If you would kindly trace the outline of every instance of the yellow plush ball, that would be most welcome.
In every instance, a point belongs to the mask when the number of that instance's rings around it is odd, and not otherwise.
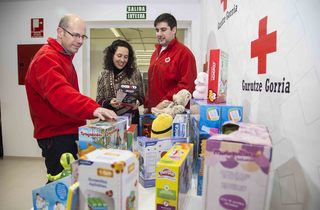
[[[173,120],[172,116],[168,114],[162,113],[157,116],[152,123],[151,139],[152,138],[156,138],[171,137],[172,135],[172,124]]]

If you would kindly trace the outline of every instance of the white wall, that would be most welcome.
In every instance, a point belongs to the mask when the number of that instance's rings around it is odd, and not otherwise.
[[[314,210],[320,208],[320,157],[319,153],[320,143],[320,63],[320,29],[318,21],[320,17],[320,1],[316,0],[280,0],[276,1],[264,0],[239,1],[233,0],[227,0],[227,8],[225,12],[220,1],[203,0],[202,5],[204,29],[202,47],[203,49],[214,48],[220,48],[229,54],[228,91],[228,103],[244,105],[244,121],[264,124],[268,126],[273,142],[273,155],[268,198],[271,202],[266,209],[279,210]],[[257,74],[258,58],[251,58],[251,42],[258,38],[259,21],[267,15],[267,34],[276,31],[276,51],[266,55],[266,74]],[[264,87],[266,80],[282,82],[283,78],[290,83],[290,93],[281,93],[267,92]],[[264,88],[261,92],[243,90],[242,85],[243,79],[247,82],[261,82]],[[218,30],[218,23],[237,5],[237,11],[225,21]]]
[[[73,13],[80,15],[84,20],[92,22],[97,21],[121,21],[126,20],[126,5],[147,5],[147,21],[153,21],[160,13],[167,12],[171,12],[179,21],[191,21],[192,25],[191,40],[189,46],[195,54],[197,60],[201,58],[200,42],[200,5],[199,0],[168,0],[158,1],[154,0],[150,1],[129,1],[95,0],[87,1],[83,0],[73,1],[64,1],[60,0],[50,1],[42,1],[27,1],[0,2],[0,24],[1,28],[0,33],[1,38],[0,61],[0,93],[4,151],[4,156],[27,156],[40,157],[41,153],[36,142],[33,138],[33,126],[30,118],[25,90],[24,86],[18,86],[17,61],[17,44],[28,44],[45,43],[49,36],[56,37],[56,28],[60,19],[64,14]],[[74,64],[78,74],[81,91],[86,92],[87,85],[83,83],[87,80],[82,77],[87,75],[86,65],[89,63],[86,57],[86,46],[83,47],[74,58]],[[30,19],[35,17],[44,18],[44,34],[45,38],[30,38]]]

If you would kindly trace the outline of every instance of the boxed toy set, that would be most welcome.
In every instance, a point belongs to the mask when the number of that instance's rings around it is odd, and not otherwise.
[[[231,131],[227,134],[213,135],[206,141],[205,162],[205,170],[203,182],[203,206],[205,210],[220,209],[234,209],[261,210],[265,209],[265,199],[268,183],[268,176],[270,167],[272,152],[272,146],[270,136],[266,127],[262,125],[251,124],[247,123],[230,123],[236,126],[231,126]]]
[[[136,145],[137,138],[138,132],[138,125],[136,124],[131,124],[129,128],[126,130],[127,146],[127,150],[134,151],[136,151],[137,150],[135,145]]]
[[[141,137],[137,137],[137,145],[139,154],[139,180],[141,185],[146,188],[155,186],[156,168],[156,164],[176,142],[187,142],[187,138],[155,138]]]
[[[48,210],[65,209],[67,203],[68,193],[68,189],[71,184],[71,177],[70,175],[56,181],[50,183],[42,187],[32,190],[33,208],[35,210],[44,210],[44,209]]]
[[[189,123],[190,119],[188,118],[191,117],[187,114],[177,114],[173,120],[172,127],[172,136],[175,137],[184,137],[189,139]]]
[[[181,210],[187,209],[188,201],[190,200],[189,195],[189,191],[191,187],[192,175],[192,169],[193,153],[192,151],[193,145],[189,143],[177,143],[157,162],[156,169],[156,210],[166,210],[170,209]]]
[[[241,122],[243,118],[243,107],[234,105],[209,103],[205,100],[198,100],[192,99],[190,103],[190,107],[192,116],[199,122],[199,127],[200,131],[203,131],[212,135],[213,134],[221,133],[220,129],[222,124],[227,121]]]
[[[138,135],[141,136],[145,136],[150,138],[151,136],[151,128],[153,120],[157,117],[153,114],[143,114],[145,115],[140,115],[139,122],[139,128]]]
[[[110,149],[100,148],[82,157],[79,161],[79,172],[80,194],[80,209],[87,210],[98,210],[102,209],[113,210],[123,210],[138,209],[138,161],[136,155],[130,151],[114,149]]]
[[[207,99],[209,103],[222,103],[226,102],[227,92],[227,81],[228,59],[228,54],[223,51],[219,49],[211,49],[209,54],[208,85],[208,99]]]
[[[79,155],[81,156],[94,150],[97,148],[108,148],[123,149],[127,149],[127,144],[125,134],[127,127],[127,122],[128,118],[119,116],[117,120],[111,120],[94,122],[94,123],[83,126],[78,128],[79,134]]]

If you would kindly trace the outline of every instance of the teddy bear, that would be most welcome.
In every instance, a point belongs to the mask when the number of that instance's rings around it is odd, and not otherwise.
[[[194,81],[195,85],[195,90],[192,95],[194,99],[207,99],[208,83],[208,74],[205,72],[199,72],[197,76],[197,79]]]
[[[173,95],[173,101],[165,100],[164,100],[161,102],[155,107],[151,108],[151,112],[155,115],[157,116],[160,114],[164,113],[169,114],[174,118],[176,114],[179,114],[184,112],[185,110],[185,106],[187,105],[191,98],[191,94],[188,90],[184,89],[182,89],[177,93]]]

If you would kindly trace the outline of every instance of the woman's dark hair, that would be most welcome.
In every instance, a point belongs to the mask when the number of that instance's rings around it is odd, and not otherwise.
[[[132,47],[127,41],[118,39],[118,40],[113,41],[111,45],[109,46],[103,51],[105,55],[104,56],[104,67],[102,67],[106,70],[112,71],[116,69],[116,68],[113,62],[113,57],[118,47],[124,47],[128,49],[129,53],[128,57],[128,61],[126,65],[123,70],[125,71],[129,78],[132,76],[133,72],[137,69],[134,52]]]
[[[177,27],[177,22],[174,16],[168,13],[164,13],[160,15],[155,19],[154,24],[154,26],[155,28],[157,24],[161,22],[166,22],[170,28],[171,30],[175,27]]]

